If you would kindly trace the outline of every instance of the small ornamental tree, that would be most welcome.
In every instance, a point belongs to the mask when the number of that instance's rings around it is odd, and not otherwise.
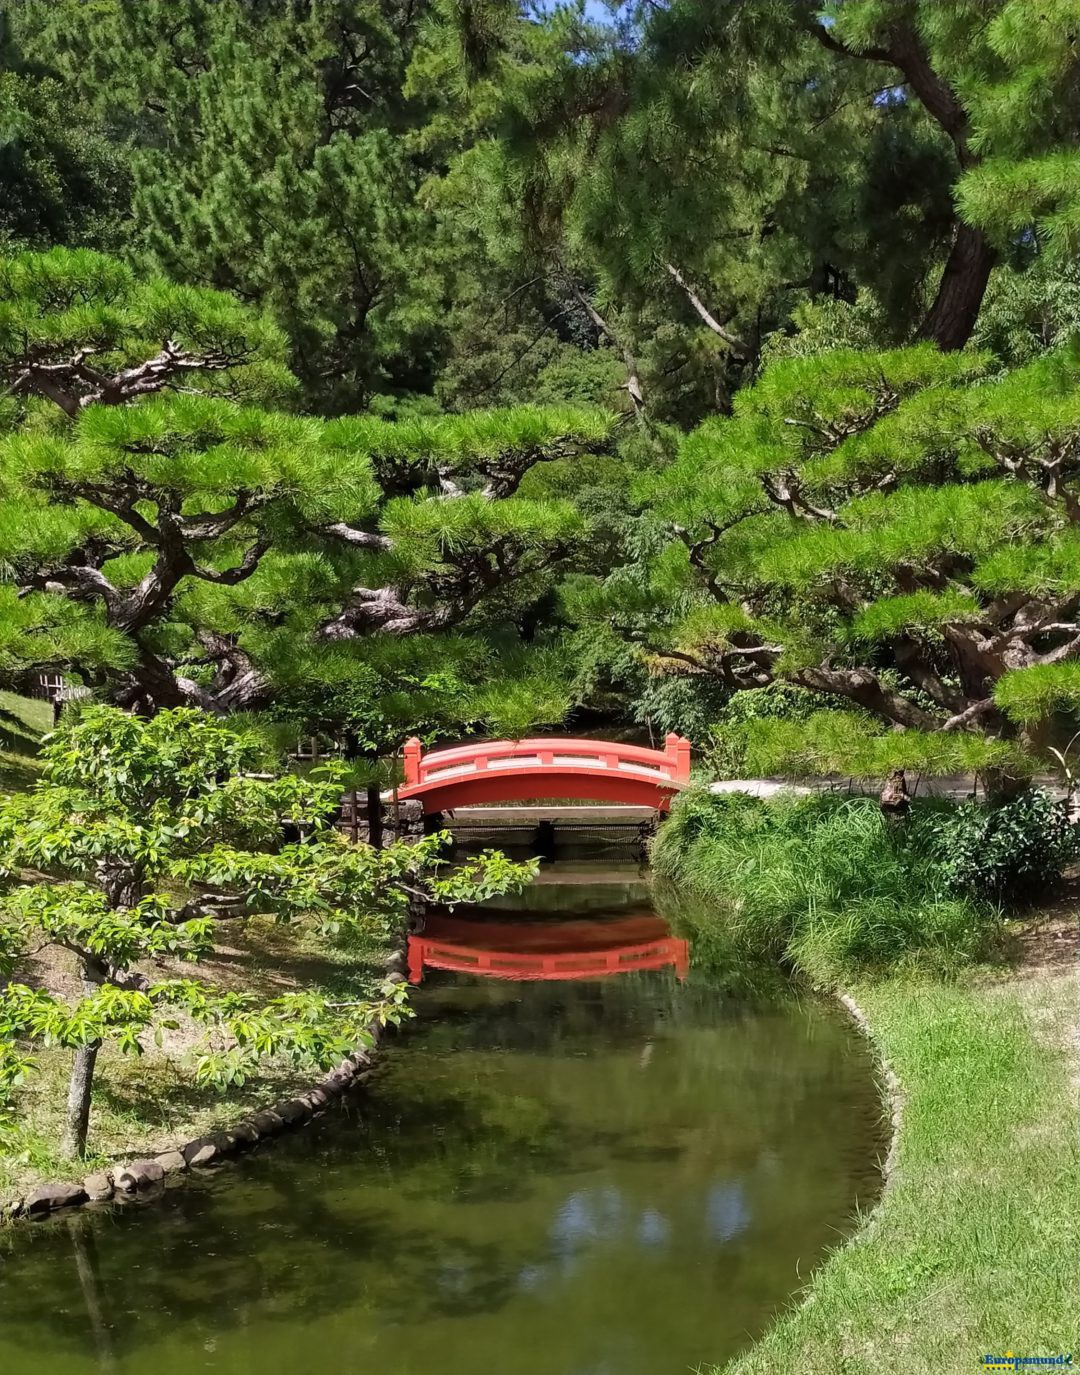
[[[648,507],[641,543],[652,555],[609,581],[597,603],[669,671],[711,674],[733,692],[784,681],[816,694],[822,709],[796,720],[769,715],[750,722],[750,765],[762,771],[847,772],[879,776],[904,767],[934,773],[976,770],[998,794],[1016,789],[1034,765],[1054,711],[1080,705],[1080,357],[1066,349],[1001,375],[986,356],[966,352],[945,355],[926,345],[883,353],[838,351],[777,362],[737,398],[734,417],[706,423],[686,439],[676,462],[641,490]]]
[[[0,856],[11,885],[0,903],[0,948],[7,970],[17,970],[26,950],[56,946],[74,955],[85,992],[76,1000],[11,979],[0,994],[0,1085],[10,1089],[31,1066],[34,1046],[63,1046],[73,1054],[62,1154],[73,1159],[85,1153],[95,1062],[105,1041],[138,1055],[154,1032],[184,1014],[202,1028],[204,1048],[193,1066],[196,1080],[224,1085],[241,1080],[253,1060],[274,1055],[326,1067],[369,1039],[372,1021],[395,1022],[406,1014],[404,990],[389,983],[364,999],[339,1004],[315,992],[297,991],[264,1001],[247,994],[218,992],[202,980],[155,975],[156,959],[198,962],[212,950],[218,921],[268,913],[285,922],[307,922],[326,934],[349,927],[379,936],[403,921],[411,895],[449,903],[478,899],[522,887],[533,871],[489,853],[449,875],[439,870],[438,837],[379,850],[346,842],[332,826],[342,786],[329,769],[312,777],[252,775],[261,757],[257,741],[194,709],[167,710],[147,721],[108,707],[93,707],[46,742],[43,777],[33,791],[0,802]],[[303,841],[283,843],[283,823],[305,826]]]

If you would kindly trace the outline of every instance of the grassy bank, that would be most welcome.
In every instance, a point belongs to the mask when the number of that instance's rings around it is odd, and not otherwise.
[[[782,1317],[746,1355],[725,1367],[725,1375],[760,1375],[786,1369],[830,1375],[874,1375],[896,1371],[967,1375],[986,1353],[1053,1354],[1077,1350],[1077,1295],[1080,1291],[1080,1154],[1078,1146],[1076,1027],[1079,986],[1076,970],[1076,923],[1074,918],[1029,938],[1019,964],[971,969],[953,981],[895,978],[855,984],[851,992],[868,1017],[876,1042],[900,1080],[904,1109],[894,1172],[881,1205],[861,1232],[826,1262],[792,1311]]]
[[[781,797],[768,802],[740,795],[717,796],[695,791],[685,794],[661,830],[652,852],[653,867],[660,876],[714,904],[727,934],[755,955],[775,958],[822,986],[834,986],[860,974],[902,970],[940,974],[961,968],[992,946],[999,929],[997,905],[984,896],[955,890],[933,847],[947,815],[941,806],[928,804],[903,828],[886,821],[873,798],[830,795]]]
[[[897,828],[867,799],[815,798],[762,803],[698,793],[679,803],[655,846],[654,861],[660,874],[707,899],[705,919],[733,949],[767,953],[822,985],[849,992],[863,1011],[881,1056],[897,1077],[903,1113],[883,1202],[849,1244],[839,1247],[760,1342],[724,1370],[729,1375],[795,1370],[828,1375],[870,1375],[898,1371],[947,1375],[974,1370],[985,1353],[1059,1354],[1077,1343],[1076,1297],[1080,1290],[1080,1115],[1077,1104],[1077,921],[1080,893],[1020,922],[1007,920],[1007,882],[1053,876],[1074,839],[1048,846],[1042,801],[1005,819],[928,808]]]
[[[8,691],[0,691],[0,792],[12,791],[29,787],[38,775],[37,750],[40,737],[52,727],[52,707],[48,702],[24,697]]]
[[[44,1181],[77,1179],[93,1170],[166,1149],[197,1136],[232,1125],[250,1109],[261,1107],[318,1077],[318,1071],[285,1062],[261,1060],[244,1082],[231,1084],[226,1094],[194,1082],[188,1064],[198,1030],[183,1021],[158,1046],[149,1040],[143,1056],[123,1055],[108,1043],[102,1050],[94,1090],[88,1157],[77,1165],[57,1157],[72,1053],[59,1049],[38,1053],[36,1070],[19,1090],[16,1113],[0,1127],[0,1203],[16,1197]],[[241,991],[269,998],[301,988],[346,999],[365,997],[387,951],[382,946],[336,948],[296,927],[277,924],[267,918],[254,918],[242,924],[224,924],[213,956],[200,966],[200,977],[222,991]],[[36,961],[15,976],[34,985],[47,976],[53,988],[70,981],[72,997],[79,996],[73,960],[69,969],[45,969]],[[149,970],[156,977],[188,972],[160,960]]]

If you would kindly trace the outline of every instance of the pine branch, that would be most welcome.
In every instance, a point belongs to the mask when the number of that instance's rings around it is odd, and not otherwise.
[[[850,48],[815,17],[808,29],[827,50],[849,59],[857,58],[887,63],[898,69],[925,109],[949,138],[962,171],[977,166],[980,160],[969,144],[970,124],[967,113],[954,89],[936,72],[916,27],[908,21],[893,24],[884,43],[859,49]],[[997,253],[984,231],[956,218],[954,222],[953,244],[934,300],[915,337],[932,340],[945,352],[963,347],[972,334]]]
[[[952,140],[962,166],[968,166],[973,160],[967,145],[969,126],[968,117],[955,92],[935,70],[920,36],[910,22],[898,23],[889,33],[885,43],[854,49],[842,42],[827,25],[816,21],[810,25],[810,33],[828,50],[847,59],[860,59],[888,64],[898,69],[928,112]]]
[[[335,522],[330,524],[313,527],[313,532],[330,536],[358,547],[382,551],[388,551],[393,548],[393,541],[385,535],[364,531],[350,526],[344,522]]]
[[[1080,632],[1055,649],[1044,654],[1036,656],[1032,659],[1033,664],[1046,665],[1059,663],[1072,658],[1080,654]]]
[[[694,310],[706,326],[741,356],[748,357],[752,351],[747,343],[738,336],[728,331],[712,314],[705,305],[699,294],[694,290],[674,264],[667,262],[664,267],[683,291]]]
[[[641,413],[645,407],[644,395],[641,385],[638,364],[632,349],[613,329],[564,268],[564,276],[569,288],[582,309],[595,327],[619,350],[623,358],[627,373],[626,389],[636,412]]]
[[[237,492],[233,505],[219,512],[208,513],[195,517],[184,517],[178,523],[185,539],[192,541],[206,541],[220,538],[246,517],[250,515],[266,504],[266,497],[255,497],[251,492],[242,489]]]
[[[950,732],[964,728],[997,709],[996,703],[992,697],[985,697],[973,703],[944,722],[939,729],[944,732]]]
[[[434,609],[418,609],[407,605],[400,590],[391,586],[374,589],[358,586],[353,589],[347,604],[338,615],[324,622],[319,632],[320,638],[331,640],[350,639],[380,631],[394,635],[401,635],[434,629],[443,623],[440,613]]]
[[[202,568],[192,563],[191,572],[198,579],[221,585],[236,585],[250,577],[257,569],[263,556],[271,546],[269,540],[258,540],[247,549],[238,565],[219,571]]]
[[[731,600],[726,590],[721,586],[717,573],[709,566],[705,553],[715,546],[725,534],[746,520],[765,513],[768,508],[763,506],[750,508],[718,524],[711,521],[703,522],[710,533],[702,539],[696,541],[684,527],[675,524],[671,527],[673,532],[687,548],[689,561],[700,572],[711,595],[722,604]]]
[[[41,590],[68,595],[76,600],[92,600],[103,599],[110,608],[116,608],[119,604],[121,595],[116,588],[99,569],[84,565],[57,565],[37,571],[29,581],[20,586],[20,595],[25,595],[34,590]]]
[[[929,731],[939,728],[940,720],[882,683],[875,673],[866,668],[834,669],[823,663],[820,667],[803,669],[789,675],[789,681],[816,691],[845,697],[877,716],[898,725]]]
[[[247,709],[264,703],[270,694],[269,680],[257,667],[251,657],[230,637],[208,629],[197,631],[197,639],[211,661],[218,663],[218,670],[213,681],[203,694],[203,705],[213,711]]]
[[[762,488],[770,501],[784,509],[793,517],[809,521],[821,521],[838,526],[842,525],[836,513],[828,508],[816,506],[802,496],[799,483],[795,474],[790,471],[783,474],[761,474]]]
[[[23,359],[11,390],[17,394],[36,394],[55,403],[70,416],[75,417],[81,409],[94,404],[118,405],[161,390],[181,376],[190,372],[226,370],[249,362],[251,356],[246,350],[234,353],[214,351],[193,355],[171,340],[166,340],[160,353],[141,363],[107,375],[86,362],[91,350],[80,350],[68,361],[48,363],[32,357]]]

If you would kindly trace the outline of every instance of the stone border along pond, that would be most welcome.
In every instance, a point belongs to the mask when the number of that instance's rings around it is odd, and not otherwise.
[[[304,1124],[319,1115],[351,1089],[363,1084],[370,1075],[373,1057],[386,1029],[376,1021],[368,1027],[375,1043],[348,1056],[309,1089],[244,1117],[231,1128],[198,1137],[169,1150],[87,1175],[80,1184],[66,1181],[42,1184],[23,1196],[0,1206],[0,1221],[38,1220],[71,1208],[130,1199],[136,1195],[151,1196],[162,1190],[167,1176],[220,1164],[283,1132]],[[405,983],[407,974],[406,931],[403,927],[385,964],[388,982]]]

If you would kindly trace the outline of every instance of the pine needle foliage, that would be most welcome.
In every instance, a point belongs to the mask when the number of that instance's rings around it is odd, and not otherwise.
[[[207,393],[202,384],[236,368],[258,373],[259,358],[282,357],[282,337],[275,326],[221,293],[174,289],[99,254],[52,252],[8,259],[10,346],[36,321],[35,343],[23,347],[27,388],[61,404],[46,423],[37,418],[0,439],[0,564],[11,590],[0,588],[0,662],[12,676],[45,668],[69,671],[113,702],[148,710],[188,704],[235,711],[269,703],[289,661],[299,664],[333,643],[466,631],[485,640],[550,594],[562,572],[584,549],[589,523],[559,489],[573,490],[576,467],[610,451],[615,417],[588,408],[526,405],[460,415],[390,421],[368,416],[319,420]],[[153,347],[154,332],[169,328],[178,337]]]
[[[378,390],[414,392],[430,389],[430,354],[439,342],[446,264],[420,190],[430,165],[412,155],[410,133],[425,111],[402,93],[408,62],[425,7],[354,0],[311,0],[301,5],[172,0],[97,5],[29,1],[13,19],[20,43],[118,133],[132,177],[132,250],[142,260],[178,279],[212,284],[264,304],[288,333],[291,369],[302,377],[308,403],[326,414],[358,409]]]
[[[640,483],[646,525],[669,535],[650,557],[647,579],[658,595],[606,611],[626,633],[649,644],[670,672],[713,675],[733,691],[784,681],[847,704],[847,715],[752,721],[750,757],[763,772],[845,772],[868,776],[906,767],[930,773],[967,772],[1020,780],[1032,769],[1039,736],[1054,712],[1075,706],[1074,669],[1080,654],[1080,563],[1077,552],[1080,355],[1067,345],[1014,370],[996,370],[985,356],[920,347],[882,352],[844,351],[777,361],[738,396],[732,417],[707,422],[686,438],[674,463]]]
[[[285,338],[272,319],[224,292],[176,284],[160,276],[139,276],[118,259],[84,249],[55,248],[42,252],[23,252],[0,258],[0,377],[17,395],[45,398],[73,416],[85,404],[124,402],[177,383],[276,404],[290,401],[296,384],[284,365]]]

